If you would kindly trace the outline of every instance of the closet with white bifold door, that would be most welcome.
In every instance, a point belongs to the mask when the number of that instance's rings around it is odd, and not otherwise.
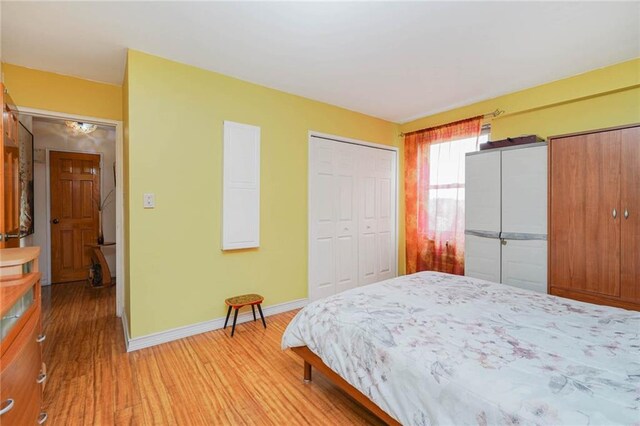
[[[309,300],[317,300],[345,290],[395,277],[397,273],[396,209],[397,191],[397,150],[339,141],[326,137],[310,136],[309,144]]]
[[[475,152],[466,154],[465,173],[465,275],[539,292],[547,293],[547,143],[535,143],[525,145]]]

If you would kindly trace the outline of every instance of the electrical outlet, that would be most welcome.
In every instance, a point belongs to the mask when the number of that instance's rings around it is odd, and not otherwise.
[[[145,210],[146,209],[151,208],[155,208],[155,197],[154,193],[145,193],[143,197],[143,202]]]

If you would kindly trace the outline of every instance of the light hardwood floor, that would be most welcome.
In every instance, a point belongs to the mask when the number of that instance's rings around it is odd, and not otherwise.
[[[49,375],[44,397],[44,407],[49,415],[48,425],[171,425],[284,424],[345,425],[382,424],[376,418],[319,374],[315,374],[313,384],[302,384],[302,361],[294,354],[280,349],[281,336],[294,311],[266,318],[268,327],[265,331],[259,322],[238,325],[234,338],[228,337],[229,329],[215,331],[127,354],[120,320],[114,316],[115,288],[94,290],[80,283],[54,285],[43,289],[44,326],[47,336],[44,355]]]

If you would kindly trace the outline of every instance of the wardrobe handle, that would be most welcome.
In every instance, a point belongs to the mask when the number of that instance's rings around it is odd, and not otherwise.
[[[625,219],[628,219],[629,215],[629,213],[627,209],[625,209],[624,214]]]
[[[0,408],[0,416],[6,413],[12,409],[14,404],[14,400],[11,398],[10,398],[3,402],[4,406],[1,410]]]
[[[40,335],[36,338],[36,342],[38,343],[42,343],[46,338],[46,335],[42,334]]]
[[[47,375],[44,373],[40,373],[37,378],[36,381],[37,384],[41,384],[45,382],[47,378]]]
[[[614,208],[612,211],[612,216],[615,220],[617,217],[617,210]]]
[[[47,420],[48,418],[48,414],[45,412],[41,412],[38,418],[37,423],[40,425],[44,424]]]

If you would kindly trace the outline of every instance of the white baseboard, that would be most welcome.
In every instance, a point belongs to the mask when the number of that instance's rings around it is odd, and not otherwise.
[[[223,328],[225,317],[221,317],[203,322],[176,328],[139,337],[131,338],[128,331],[128,320],[124,311],[122,314],[122,321],[127,352],[130,352],[195,335]],[[266,317],[282,313],[303,307],[308,303],[308,299],[304,298],[262,308],[264,316]],[[250,311],[239,315],[237,319],[238,324],[254,320]],[[230,318],[228,328],[234,318]]]

